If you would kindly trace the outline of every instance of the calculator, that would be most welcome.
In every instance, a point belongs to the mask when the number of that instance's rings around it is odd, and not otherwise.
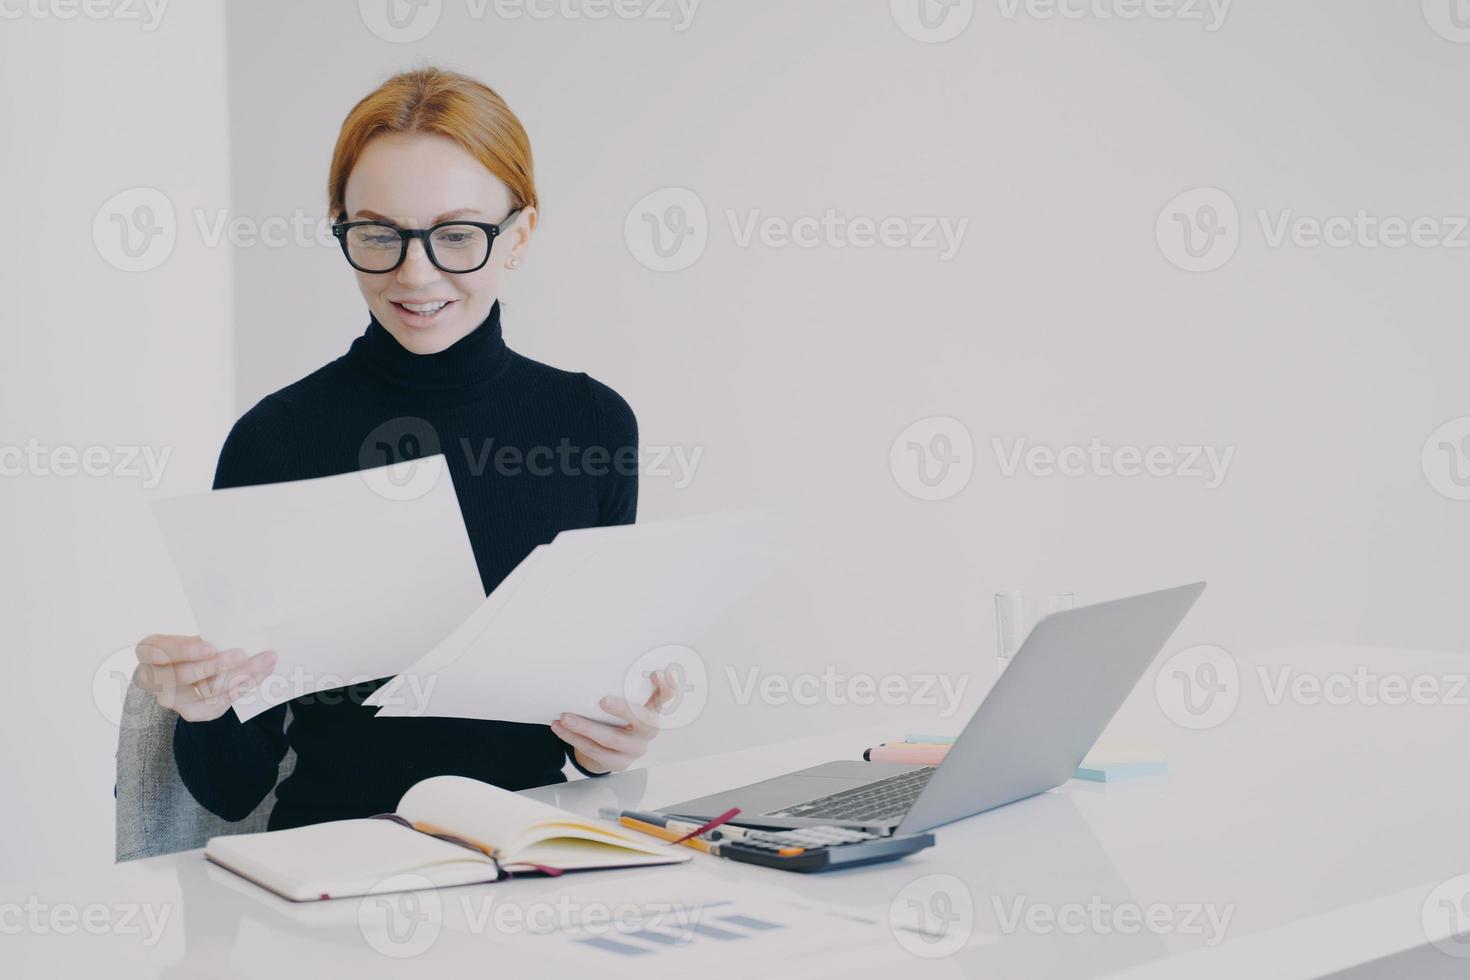
[[[931,833],[883,836],[838,826],[816,826],[790,830],[765,830],[739,827],[726,824],[707,832],[703,838],[711,844],[711,853],[731,860],[794,872],[810,873],[895,860],[932,846],[935,838]]]

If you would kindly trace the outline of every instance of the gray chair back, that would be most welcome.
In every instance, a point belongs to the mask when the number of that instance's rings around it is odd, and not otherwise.
[[[173,752],[173,736],[177,713],[159,706],[152,694],[138,687],[134,680],[126,691],[116,759],[116,860],[120,862],[203,847],[209,837],[263,831],[275,800],[274,791],[245,819],[233,822],[222,819],[199,804],[180,780]],[[288,775],[295,766],[295,752],[289,750],[281,765],[277,783]]]

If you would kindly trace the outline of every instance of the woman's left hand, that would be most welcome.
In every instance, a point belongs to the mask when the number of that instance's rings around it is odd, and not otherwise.
[[[645,754],[652,739],[658,735],[658,710],[678,693],[678,684],[665,669],[651,673],[655,691],[644,705],[630,705],[623,697],[605,696],[598,705],[609,714],[626,721],[620,726],[595,721],[576,714],[566,713],[550,725],[554,733],[573,748],[577,763],[585,770],[595,773],[624,771]]]

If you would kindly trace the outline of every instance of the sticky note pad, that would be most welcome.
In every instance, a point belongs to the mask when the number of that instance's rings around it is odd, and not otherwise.
[[[1167,773],[1167,765],[1163,760],[1150,762],[1093,763],[1086,761],[1075,770],[1074,777],[1080,779],[1099,782],[1114,782]]]

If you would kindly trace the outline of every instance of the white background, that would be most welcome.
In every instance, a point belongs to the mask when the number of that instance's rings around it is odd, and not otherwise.
[[[209,245],[199,222],[324,216],[326,169],[339,123],[354,102],[392,72],[427,61],[470,72],[498,89],[527,125],[535,149],[544,216],[531,256],[504,296],[506,340],[523,354],[609,382],[637,411],[644,444],[704,451],[692,485],[644,477],[641,520],[768,502],[803,506],[810,534],[804,557],[697,646],[709,666],[709,708],[655,749],[664,758],[844,723],[872,713],[837,704],[736,706],[724,671],[970,676],[969,703],[993,675],[991,593],[1000,588],[1073,589],[1083,603],[1204,577],[1212,585],[1169,649],[1210,641],[1240,653],[1311,637],[1463,651],[1467,507],[1436,490],[1420,462],[1426,440],[1443,422],[1470,415],[1463,299],[1470,248],[1271,246],[1259,216],[1445,218],[1470,214],[1465,178],[1470,49],[1436,33],[1418,0],[1238,1],[1214,32],[1198,20],[1119,19],[1043,17],[982,0],[958,37],[936,45],[911,38],[882,0],[704,0],[683,32],[674,20],[531,16],[518,4],[474,18],[463,0],[445,0],[424,40],[397,44],[373,34],[356,4],[169,4],[155,31],[134,21],[21,17],[0,21],[4,185],[13,230],[1,243],[11,356],[0,359],[0,445],[141,445],[172,449],[164,484],[146,491],[137,479],[27,474],[0,479],[5,548],[0,636],[12,666],[0,737],[7,801],[0,864],[21,873],[111,860],[114,730],[91,692],[107,655],[153,630],[185,632],[192,624],[145,506],[148,495],[205,488],[227,426],[256,400],[342,353],[368,317],[336,246]],[[1234,448],[1224,484],[1206,490],[1198,478],[1003,475],[991,442]],[[959,254],[945,262],[934,249],[740,246],[728,218],[821,216],[829,207],[843,217],[968,220]],[[112,195],[142,186],[161,190],[177,211],[177,245],[155,270],[121,272],[93,242],[92,220]],[[1220,269],[1188,273],[1169,261],[1154,232],[1162,210],[1180,192],[1220,188],[1239,210],[1239,250]],[[889,464],[895,438],[929,416],[955,417],[974,440],[973,479],[949,500],[916,500]],[[707,213],[708,247],[687,270],[654,272],[625,241],[625,221],[643,197],[669,187],[693,190]]]

